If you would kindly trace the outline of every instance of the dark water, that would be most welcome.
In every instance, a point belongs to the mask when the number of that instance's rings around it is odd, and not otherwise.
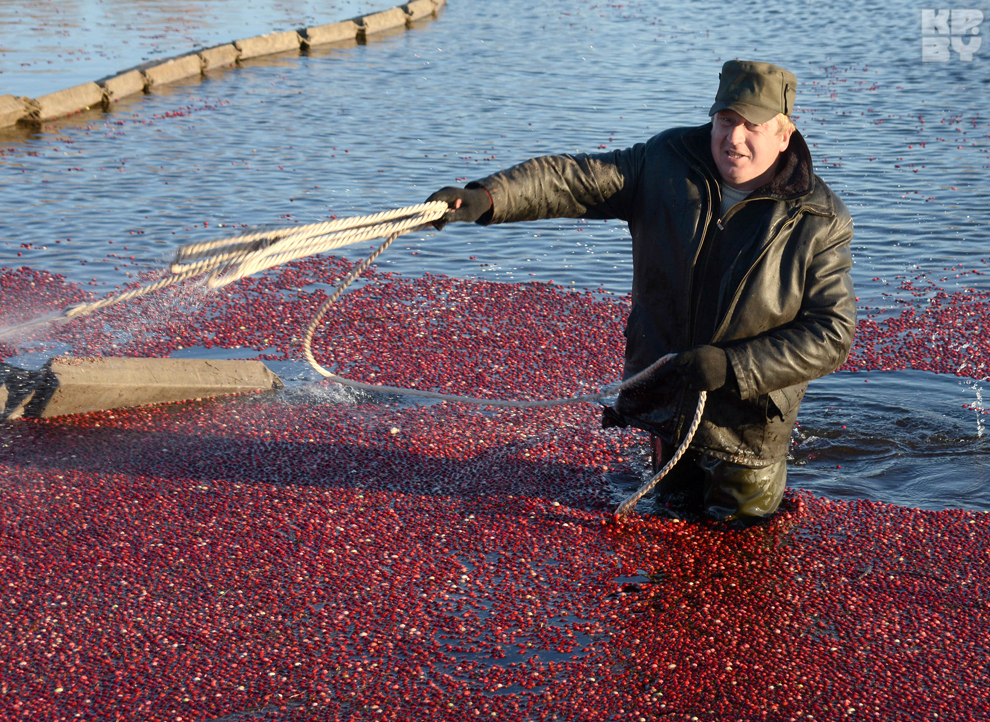
[[[511,1],[492,4],[452,2],[435,21],[358,46],[268,61],[183,84],[28,136],[19,131],[0,138],[0,265],[45,267],[101,292],[160,266],[178,244],[214,236],[230,225],[306,222],[421,202],[435,188],[476,178],[536,154],[622,148],[671,126],[705,123],[722,61],[735,56],[773,60],[794,70],[800,81],[796,122],[812,148],[818,171],[849,205],[856,222],[854,275],[862,305],[894,307],[886,280],[923,272],[946,288],[987,288],[986,276],[953,277],[980,265],[990,252],[986,205],[990,182],[987,46],[969,62],[922,63],[919,6],[770,2],[728,12],[724,3],[700,2],[659,7],[651,3],[600,4],[574,0],[535,4]],[[839,374],[813,384],[804,406],[791,476],[794,484],[835,496],[859,496],[926,508],[959,507],[990,510],[988,451],[981,414],[962,405],[983,407],[982,382],[918,372]],[[427,271],[510,282],[538,279],[628,293],[630,268],[627,230],[620,224],[567,220],[491,228],[461,227],[399,239],[381,265],[414,276]],[[24,83],[29,71],[10,70],[9,52],[4,77]],[[293,18],[295,9],[258,5]]]
[[[901,371],[885,373],[840,373],[814,382],[802,409],[789,472],[791,483],[831,497],[876,499],[912,507],[938,509],[950,506],[990,511],[990,469],[986,431],[987,417],[962,407],[982,399],[984,383],[924,372]]]

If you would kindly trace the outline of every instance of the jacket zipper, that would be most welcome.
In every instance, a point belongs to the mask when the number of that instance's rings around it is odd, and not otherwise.
[[[716,306],[718,308],[724,308],[723,304],[725,287],[730,279],[741,256],[741,251],[733,261],[720,280],[719,289],[719,294]],[[739,212],[738,207],[743,205],[753,200],[767,199],[767,196],[752,198],[746,198],[731,207],[724,217],[718,219],[717,225],[720,230],[724,231],[729,218]],[[724,315],[716,320],[712,338],[713,344],[724,319]],[[748,276],[755,264],[750,267],[745,275]],[[737,288],[741,287],[741,283]]]
[[[725,215],[716,219],[716,226],[718,231],[714,232],[710,242],[714,246],[718,238],[718,232],[725,231],[725,225],[730,217],[732,217],[737,212],[737,207],[742,205],[752,200],[757,200],[764,197],[758,198],[747,198],[732,206]],[[697,316],[698,304],[692,303],[691,308],[690,331],[690,341],[692,346],[697,344],[698,332],[697,326],[698,318]],[[699,254],[696,254],[694,266],[692,268],[691,280],[692,284],[701,248],[699,245]],[[721,206],[721,192],[719,188],[719,198],[712,200],[712,209],[717,201]],[[729,274],[735,266],[734,261],[728,272]],[[689,289],[693,297],[693,286],[689,286]],[[709,248],[709,258],[713,249]],[[721,301],[721,282],[720,285],[720,296],[719,301]],[[711,190],[709,186],[709,196],[712,196]],[[703,237],[702,246],[704,245],[704,234]],[[709,182],[706,177],[706,184]]]
[[[701,251],[704,247],[708,229],[713,216],[714,204],[712,189],[711,185],[706,174],[695,169],[705,182],[708,197],[711,203],[708,209],[702,231],[701,240],[695,252],[689,273],[688,286],[689,316],[687,334],[689,343],[693,343],[695,337],[696,313],[695,304],[693,300],[693,282],[696,268]],[[717,223],[721,224],[720,218]]]
[[[786,227],[794,223],[800,215],[800,211],[790,218],[786,219],[770,234],[768,239],[760,253],[757,257],[750,265],[746,272],[736,287],[729,305],[725,307],[721,317],[716,325],[716,329],[712,339],[713,343],[717,341],[729,316],[729,311],[735,307],[742,289],[748,279],[756,267],[769,250],[773,243]]]

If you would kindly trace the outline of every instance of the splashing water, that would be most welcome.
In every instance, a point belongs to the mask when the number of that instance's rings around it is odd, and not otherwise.
[[[977,382],[972,382],[971,387],[975,393],[975,402],[971,407],[976,413],[977,438],[983,439],[984,431],[984,423],[983,416],[987,412],[983,405],[982,386]]]

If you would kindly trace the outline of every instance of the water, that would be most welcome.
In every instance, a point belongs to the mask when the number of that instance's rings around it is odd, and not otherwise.
[[[261,0],[185,0],[128,2],[120,0],[61,0],[57,3],[7,2],[0,4],[0,93],[36,97],[113,74],[139,64],[184,53],[195,47],[209,47],[261,34],[301,29],[384,9],[391,6],[378,0],[341,0],[319,3],[284,3]]]
[[[948,506],[990,510],[990,467],[988,463],[984,416],[962,407],[981,397],[982,383],[914,370],[889,373],[837,374],[815,382],[801,412],[800,428],[795,434],[794,461],[789,470],[791,484],[834,498],[872,498],[911,507],[940,509]]]
[[[34,266],[60,273],[98,293],[135,279],[141,271],[160,267],[180,243],[209,238],[237,225],[308,223],[333,215],[365,213],[419,202],[441,185],[460,184],[541,153],[623,148],[668,127],[706,122],[718,70],[732,56],[770,59],[796,71],[800,82],[796,122],[810,145],[819,173],[844,198],[856,221],[854,277],[862,306],[898,308],[890,284],[897,276],[926,274],[942,287],[988,289],[985,276],[953,276],[981,265],[990,247],[985,198],[990,190],[990,123],[985,111],[990,47],[977,53],[972,62],[921,63],[920,9],[904,1],[876,10],[872,6],[770,2],[727,14],[724,5],[706,1],[658,9],[654,4],[596,4],[577,0],[532,5],[512,0],[484,7],[455,1],[439,17],[410,32],[390,34],[369,44],[256,63],[123,102],[109,114],[95,112],[35,133],[12,131],[0,137],[0,266]],[[803,408],[790,479],[818,494],[866,497],[926,508],[965,507],[990,511],[982,390],[973,380],[910,371],[871,375],[841,373],[813,384]],[[620,223],[559,220],[484,229],[452,226],[443,232],[404,236],[381,260],[382,267],[416,277],[426,271],[509,282],[551,280],[578,287],[602,287],[620,295],[629,292],[628,232]],[[40,64],[52,49],[14,33],[5,38],[2,84],[7,92],[38,94],[80,82],[70,69],[85,66],[88,80],[162,53],[330,19],[308,7],[256,2],[242,17],[231,3],[176,5],[193,24],[144,41],[137,53],[105,49],[95,60],[53,63],[51,73]],[[64,49],[89,46],[104,5],[61,3],[73,21],[57,25],[50,11],[27,10],[27,3],[6,3],[2,11],[26,24],[32,12],[48,12],[37,21]],[[105,8],[121,24],[129,21],[123,4]],[[147,26],[173,16],[168,8],[148,16]],[[245,32],[232,32],[229,19],[243,17]]]

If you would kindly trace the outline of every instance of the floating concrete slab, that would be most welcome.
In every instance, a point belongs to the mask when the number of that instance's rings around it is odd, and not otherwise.
[[[365,36],[391,29],[406,26],[407,16],[406,12],[400,7],[396,7],[385,11],[364,16],[360,18],[361,24],[360,29],[360,33]]]
[[[34,107],[31,114],[31,119],[43,121],[73,114],[85,110],[102,107],[104,95],[102,88],[94,82],[89,82],[60,91],[42,96],[33,101]]]
[[[275,33],[235,41],[234,44],[240,53],[240,60],[279,53],[301,48],[302,39],[296,31],[288,31],[287,32]]]
[[[21,417],[46,418],[111,409],[206,398],[238,393],[264,391],[282,388],[283,382],[260,361],[133,358],[59,357],[49,361],[40,371],[30,372],[0,363],[0,376],[3,380],[3,413],[0,420],[13,420]]]
[[[145,76],[138,70],[131,70],[96,82],[103,87],[106,92],[106,98],[108,102],[113,102],[128,96],[143,92],[147,82]]]
[[[356,39],[359,32],[359,25],[352,20],[345,21],[305,29],[304,46],[309,47]]]
[[[21,119],[28,115],[29,111],[28,106],[23,99],[10,95],[0,96],[0,128],[8,127],[14,125]]]
[[[402,6],[407,14],[410,23],[423,19],[434,16],[437,5],[433,0],[413,0],[415,1]]]
[[[158,65],[145,68],[143,72],[147,80],[148,86],[150,88],[171,83],[191,77],[197,76],[202,73],[202,62],[199,55],[193,54],[166,61]]]
[[[222,67],[230,67],[235,65],[240,53],[234,44],[226,44],[210,48],[199,53],[199,56],[203,64],[203,72]]]

